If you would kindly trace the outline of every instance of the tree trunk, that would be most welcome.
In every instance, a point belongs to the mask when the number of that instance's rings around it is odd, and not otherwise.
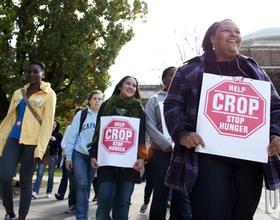
[[[0,84],[0,107],[1,105],[0,110],[0,120],[3,120],[7,113],[9,106],[9,104],[6,98],[6,94],[5,93],[2,89],[2,87]]]

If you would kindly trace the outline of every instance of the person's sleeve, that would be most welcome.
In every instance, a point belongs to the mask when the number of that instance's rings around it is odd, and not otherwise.
[[[146,160],[147,159],[146,144],[146,116],[142,106],[141,106],[139,107],[138,108],[138,112],[140,120],[139,136],[138,145],[138,155],[137,157],[138,159],[141,158]]]
[[[80,122],[81,112],[83,111],[80,111],[75,115],[70,128],[68,138],[67,136],[66,143],[66,147],[65,151],[66,157],[66,161],[72,161],[72,155],[77,141],[79,134],[79,130]]]
[[[60,144],[61,144],[62,137],[61,133],[57,131],[54,136],[56,139],[54,142],[55,148],[58,149],[60,148]]]
[[[141,144],[145,144],[145,135],[146,129],[145,125],[146,121],[146,117],[143,109],[142,107],[143,106],[139,107],[139,112],[138,110],[139,114],[140,122],[139,139],[139,143]]]
[[[52,134],[53,123],[54,119],[56,104],[56,95],[54,91],[52,90],[50,90],[47,95],[45,100],[44,107],[44,112],[42,118],[41,117],[42,122],[39,133],[38,137],[37,148],[39,151],[36,153],[38,154],[33,156],[36,158],[37,157],[42,158],[42,157],[44,154],[48,144],[50,138]]]
[[[65,131],[64,135],[61,142],[61,147],[63,150],[66,146],[67,137],[69,133],[70,127],[72,126],[68,126]]]
[[[169,133],[172,139],[176,145],[179,144],[180,135],[183,130],[194,131],[192,124],[188,123],[187,108],[187,101],[193,92],[190,88],[189,84],[181,71],[182,66],[176,72],[174,76],[168,92],[166,98],[164,102],[164,113],[166,125]],[[192,108],[189,105],[188,108]]]
[[[158,118],[156,110],[157,110],[158,107],[159,109],[158,102],[155,96],[151,97],[146,106],[146,128],[147,132],[150,137],[152,141],[160,147],[162,151],[165,151],[171,144],[169,140],[164,136],[162,132],[158,130],[157,122],[160,121],[161,123],[161,118]]]
[[[93,144],[89,150],[89,154],[90,158],[96,158],[97,160],[98,147],[98,143],[93,143]],[[107,102],[108,101],[106,101],[102,103],[99,109],[97,117],[96,125],[98,125],[99,121],[100,121],[100,117],[101,117],[104,110],[105,106]],[[93,136],[92,143],[96,135],[100,136],[99,135],[99,131],[98,133],[95,129],[95,132]],[[100,132],[100,129],[99,130]]]

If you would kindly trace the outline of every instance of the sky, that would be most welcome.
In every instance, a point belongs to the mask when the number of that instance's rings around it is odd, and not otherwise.
[[[250,0],[237,0],[231,1],[217,0],[147,0],[148,6],[148,12],[146,24],[138,20],[132,25],[135,35],[135,37],[123,47],[115,61],[115,64],[110,67],[109,72],[111,79],[112,86],[105,91],[105,97],[109,97],[118,81],[124,76],[129,75],[136,77],[140,84],[159,84],[161,81],[161,75],[164,69],[170,66],[178,66],[182,65],[178,48],[175,44],[179,44],[181,49],[185,47],[186,55],[186,59],[190,59],[197,54],[190,50],[183,38],[187,38],[192,48],[195,44],[194,36],[198,37],[200,45],[206,31],[212,23],[226,19],[232,19],[237,25],[241,31],[242,36],[265,28],[280,27],[279,10],[280,3],[279,0],[256,1]]]

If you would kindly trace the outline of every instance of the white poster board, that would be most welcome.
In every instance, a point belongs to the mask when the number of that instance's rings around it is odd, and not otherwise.
[[[167,129],[167,127],[165,121],[163,107],[163,102],[158,102],[160,110],[161,116],[162,127],[163,135],[169,140],[172,145],[173,149],[174,147],[174,142],[171,137]]]
[[[98,161],[99,166],[114,166],[119,167],[132,168],[135,163],[137,159],[139,130],[140,122],[140,118],[135,118],[120,116],[102,116],[100,119],[100,133],[98,147]]]
[[[267,148],[269,144],[270,112],[270,83],[265,81],[253,80],[248,78],[221,76],[212,74],[204,73],[201,92],[197,123],[197,132],[202,138],[205,144],[205,149],[200,146],[195,147],[197,152],[212,154],[241,159],[266,163],[268,159]]]

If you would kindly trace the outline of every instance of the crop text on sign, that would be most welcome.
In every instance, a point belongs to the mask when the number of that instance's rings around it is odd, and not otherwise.
[[[206,102],[204,114],[220,134],[225,135],[246,138],[265,123],[265,101],[259,93],[255,89],[250,83],[238,83],[231,81],[225,80],[218,84],[207,90],[206,95]]]
[[[104,127],[103,134],[103,139],[102,143],[101,143],[108,153],[113,154],[124,154],[129,151],[129,150],[135,146],[135,138],[136,132],[132,125],[126,120],[117,119],[113,119]]]

